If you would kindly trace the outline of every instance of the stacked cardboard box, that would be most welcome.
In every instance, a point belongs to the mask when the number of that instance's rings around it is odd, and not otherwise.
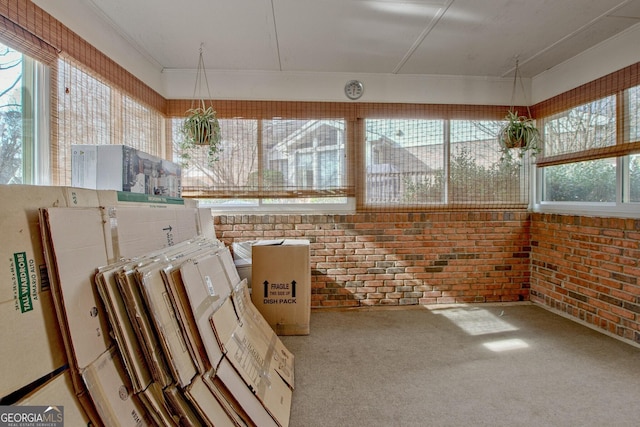
[[[118,192],[56,187],[0,186],[1,208],[0,225],[8,241],[1,249],[9,265],[1,265],[2,326],[2,397],[14,394],[55,372],[63,372],[28,396],[46,396],[50,387],[68,394],[73,403],[74,419],[90,420],[96,425],[288,425],[293,383],[293,358],[249,300],[246,283],[239,278],[229,251],[216,240],[210,210],[198,209],[194,203],[159,197],[146,199],[146,203],[135,202]],[[16,404],[32,404],[26,397]]]
[[[93,363],[80,371],[101,420],[122,425],[132,425],[133,420],[153,421],[165,425],[168,419],[183,419],[194,425],[230,425],[288,426],[293,385],[293,357],[250,301],[246,281],[240,281],[228,249],[208,238],[196,238],[159,251],[148,253],[128,262],[117,262],[97,270],[96,283],[108,318],[110,335],[115,337],[114,343]],[[122,389],[134,391],[128,396],[128,408],[121,408],[122,402],[114,402],[116,389],[122,394]],[[182,398],[181,410],[171,405],[171,398]],[[161,352],[154,354],[142,348],[160,348]],[[146,319],[152,330],[142,326],[141,318]],[[101,370],[109,374],[102,377],[96,373]]]
[[[1,185],[0,190],[0,228],[3,233],[3,244],[0,248],[1,257],[0,270],[0,320],[3,326],[0,330],[0,340],[3,344],[0,348],[0,376],[4,379],[0,384],[0,402],[13,403],[30,390],[69,364],[64,338],[57,317],[52,289],[52,280],[56,278],[47,269],[46,256],[40,231],[39,208],[72,207],[76,209],[105,206],[112,212],[143,206],[150,211],[189,210],[189,220],[199,235],[215,236],[210,211],[199,209],[194,201],[156,196],[141,196],[135,201],[122,196],[129,193],[110,191],[99,191],[67,187],[56,187],[17,185]],[[78,233],[68,233],[69,241],[78,237]],[[86,394],[78,393],[78,399],[87,400]],[[111,218],[111,223],[116,224],[117,216]],[[68,223],[69,228],[74,232],[73,223]],[[89,312],[95,315],[94,304]]]

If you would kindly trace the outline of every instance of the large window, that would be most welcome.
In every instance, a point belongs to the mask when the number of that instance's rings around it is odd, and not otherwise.
[[[353,122],[335,119],[267,119],[219,119],[222,134],[221,150],[213,161],[209,160],[207,146],[186,153],[182,148],[180,130],[181,119],[173,119],[174,159],[183,161],[183,194],[222,208],[273,208],[279,205],[296,205],[295,209],[320,205],[346,208],[357,197],[360,208],[379,210],[412,209],[484,208],[501,207],[526,208],[528,204],[528,172],[531,159],[504,155],[496,137],[502,122],[495,120],[390,119],[365,119]],[[348,144],[349,125],[363,127],[354,145],[364,144],[360,150]],[[349,152],[355,152],[360,157],[349,162]],[[353,186],[352,181],[357,181],[357,192]]]
[[[242,205],[288,204],[292,202],[315,203],[333,203],[344,204],[349,194],[346,166],[345,120],[295,119],[281,119],[265,120],[236,118],[238,119],[220,119],[222,142],[217,158],[210,161],[207,147],[198,147],[195,151],[185,152],[181,146],[182,136],[180,132],[181,119],[173,119],[174,160],[183,162],[183,194],[189,197],[196,197],[213,204]]]
[[[605,210],[609,214],[627,214],[637,211],[636,203],[640,202],[640,158],[638,154],[640,137],[639,115],[640,111],[640,91],[638,87],[633,87],[619,94],[605,97],[564,111],[544,119],[544,157],[539,161],[538,174],[537,208],[545,210],[573,211],[582,212]]]
[[[549,202],[603,202],[612,203],[616,201],[616,158],[608,158],[550,166],[542,170],[544,176],[543,199]]]
[[[528,159],[505,156],[498,143],[497,136],[501,123],[497,121],[469,120],[390,120],[372,119],[366,121],[366,203],[370,206],[389,208],[395,206],[449,207],[453,206],[486,207],[496,205],[506,205],[526,207],[528,199]]]

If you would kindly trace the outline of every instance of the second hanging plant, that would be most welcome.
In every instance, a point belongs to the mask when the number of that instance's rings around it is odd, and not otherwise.
[[[522,157],[528,152],[535,154],[540,153],[542,140],[541,135],[535,121],[531,116],[528,104],[527,107],[527,116],[521,115],[513,107],[519,70],[518,61],[516,61],[512,97],[512,104],[505,118],[505,123],[500,129],[498,135],[498,139],[506,155],[511,156],[511,150],[515,149],[519,150],[519,156]],[[523,87],[522,92],[526,94]],[[522,81],[520,77],[521,86]]]

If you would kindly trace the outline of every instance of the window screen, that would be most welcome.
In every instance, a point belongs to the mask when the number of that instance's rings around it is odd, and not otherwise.
[[[221,150],[215,159],[208,159],[208,147],[200,147],[190,152],[185,152],[181,145],[182,137],[179,130],[182,119],[173,119],[174,159],[183,161],[183,195],[189,197],[212,198],[258,198],[273,202],[281,199],[302,198],[312,202],[320,198],[347,196],[345,120],[324,119],[276,119],[266,120],[237,118],[219,120],[221,129]]]
[[[126,145],[161,158],[167,158],[163,136],[164,118],[159,112],[135,100],[113,86],[108,84],[71,59],[61,57],[58,62],[57,91],[57,144],[54,151],[53,166],[54,181],[62,185],[71,185],[71,144],[89,144],[93,145],[114,144]]]
[[[528,169],[529,159],[516,156],[505,156],[496,138],[502,122],[475,120],[431,120],[373,119],[366,121],[366,203],[371,206],[421,206],[425,208],[433,207],[511,205],[522,206],[528,203]]]

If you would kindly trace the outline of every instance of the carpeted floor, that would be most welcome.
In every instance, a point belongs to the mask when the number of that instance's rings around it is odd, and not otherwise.
[[[311,334],[307,336],[283,336],[282,340],[295,356],[295,380],[290,427],[423,426],[640,426],[640,348],[622,342],[531,304],[395,308],[394,309],[314,310],[311,316]]]

